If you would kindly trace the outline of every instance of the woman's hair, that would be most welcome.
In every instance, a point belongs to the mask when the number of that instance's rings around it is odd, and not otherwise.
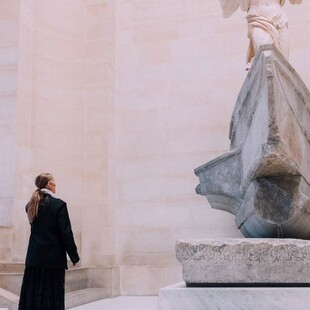
[[[37,176],[35,180],[35,184],[37,188],[33,193],[29,202],[26,207],[28,218],[30,223],[32,223],[37,216],[38,214],[40,200],[41,200],[43,195],[41,191],[41,189],[46,188],[47,185],[49,181],[53,180],[53,175],[49,173],[43,173],[38,176]]]

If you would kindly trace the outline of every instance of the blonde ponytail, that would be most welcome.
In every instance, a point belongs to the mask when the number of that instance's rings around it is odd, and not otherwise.
[[[35,218],[37,217],[39,208],[39,205],[42,195],[39,188],[32,194],[30,201],[27,206],[27,212],[28,218],[30,223],[32,223]]]
[[[43,196],[41,189],[46,187],[49,181],[51,181],[53,178],[52,174],[48,173],[43,173],[38,176],[37,176],[35,180],[35,184],[37,188],[32,195],[30,200],[26,207],[28,218],[31,224],[38,215],[39,208],[40,202]]]

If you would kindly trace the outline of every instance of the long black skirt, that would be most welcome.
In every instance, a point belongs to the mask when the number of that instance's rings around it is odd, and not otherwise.
[[[23,279],[20,297],[19,306],[19,310],[64,310],[65,308],[64,296],[65,270],[59,269],[45,269],[36,267],[32,267],[26,266]]]

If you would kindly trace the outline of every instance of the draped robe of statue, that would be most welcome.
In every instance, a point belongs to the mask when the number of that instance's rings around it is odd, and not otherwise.
[[[221,5],[223,12],[223,16],[226,18],[230,17],[239,7],[243,11],[247,11],[248,31],[248,36],[250,40],[247,55],[247,63],[249,64],[253,58],[259,46],[266,44],[274,44],[286,58],[288,58],[289,50],[288,46],[287,23],[287,17],[281,7],[285,4],[285,0],[278,0],[279,5],[269,5],[265,5],[266,1],[252,0],[220,0]],[[289,0],[293,4],[300,4],[303,0]],[[260,36],[258,32],[254,30],[260,28],[265,34]],[[268,40],[265,38],[268,33]]]

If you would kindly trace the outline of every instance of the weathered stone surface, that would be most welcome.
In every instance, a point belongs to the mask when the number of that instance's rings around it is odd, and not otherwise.
[[[293,287],[287,288],[227,288],[193,288],[185,287],[185,283],[181,282],[171,286],[161,289],[159,293],[158,305],[157,309],[160,310],[209,310],[271,310],[302,310],[309,309],[310,299],[310,288]]]
[[[290,284],[294,285],[299,284],[310,284],[310,241],[293,239],[237,239],[217,239],[195,240],[186,241],[182,240],[177,241],[176,246],[176,257],[182,265],[183,275],[183,279],[188,285],[201,284],[237,284],[241,285],[252,284],[270,284],[281,285]]]
[[[264,46],[260,50],[240,92],[232,117],[230,130],[231,150],[227,153],[196,169],[195,172],[201,182],[196,189],[197,193],[206,196],[210,203],[211,207],[229,212],[236,216],[236,225],[246,237],[259,237],[270,238],[279,237],[308,239],[310,235],[310,138],[310,94],[307,88],[295,71],[278,51],[272,46]]]

